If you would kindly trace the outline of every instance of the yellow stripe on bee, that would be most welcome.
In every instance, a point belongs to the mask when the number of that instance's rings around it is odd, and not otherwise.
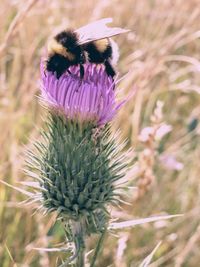
[[[94,42],[96,47],[99,52],[104,52],[108,46],[109,45],[109,41],[108,38],[103,39],[99,40],[98,40]]]
[[[58,42],[54,39],[53,39],[51,40],[50,40],[47,46],[48,53],[51,54],[56,53],[61,55],[69,59],[70,60],[74,60],[75,56],[70,52],[69,53],[65,47],[64,47]]]

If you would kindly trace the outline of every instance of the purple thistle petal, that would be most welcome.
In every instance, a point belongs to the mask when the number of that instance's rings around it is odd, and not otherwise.
[[[115,82],[106,73],[103,65],[89,64],[89,63],[84,65],[85,72],[83,80],[79,79],[80,66],[74,66],[70,67],[70,72],[73,74],[64,73],[58,80],[53,73],[44,70],[44,64],[42,61],[41,66],[41,95],[43,100],[51,107],[62,111],[66,116],[69,119],[84,121],[92,121],[100,125],[106,124],[108,122],[114,117],[117,111],[123,103],[116,103],[114,87],[115,87]]]

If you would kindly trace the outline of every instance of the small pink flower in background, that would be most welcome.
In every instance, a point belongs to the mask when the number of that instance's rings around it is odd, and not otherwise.
[[[144,142],[144,143],[148,141],[153,138],[157,141],[159,141],[167,134],[171,131],[172,131],[172,126],[167,124],[163,124],[165,123],[162,124],[158,126],[147,127],[143,128],[139,136],[139,141]]]
[[[117,103],[115,99],[115,82],[111,77],[107,76],[103,66],[98,66],[95,64],[87,64],[84,66],[85,70],[85,74],[83,80],[80,80],[79,76],[80,66],[74,66],[69,69],[72,74],[64,73],[58,80],[53,73],[45,71],[42,63],[41,70],[42,81],[41,90],[42,98],[48,105],[61,111],[65,114],[67,119],[74,119],[80,121],[91,121],[97,123],[97,125],[102,125],[112,120],[116,113],[124,102]]]
[[[165,155],[161,155],[159,158],[164,167],[170,170],[172,170],[181,171],[184,167],[184,166],[182,162],[177,161],[176,157],[174,155],[166,154]]]
[[[154,130],[153,127],[146,127],[144,128],[143,128],[138,138],[139,140],[139,141],[143,142],[147,142],[153,135],[154,134]]]
[[[167,124],[164,124],[164,123],[160,125],[156,131],[155,138],[155,140],[159,140],[158,141],[162,139],[165,135],[172,131],[172,126]]]

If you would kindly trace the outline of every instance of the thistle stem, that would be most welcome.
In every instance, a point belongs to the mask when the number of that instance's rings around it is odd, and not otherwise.
[[[76,264],[75,266],[78,267],[84,267],[85,266],[84,262],[85,264],[85,259],[84,261],[85,257],[85,252],[84,254],[85,250],[84,248],[80,248],[79,252],[78,252]]]
[[[95,267],[95,265],[94,265],[96,261],[98,255],[100,251],[104,240],[106,235],[107,229],[105,229],[102,233],[100,237],[95,250],[94,255],[92,259],[92,261],[90,267]]]
[[[85,257],[85,241],[84,228],[81,222],[74,222],[73,227],[74,235],[74,239],[77,255],[75,267],[84,267]]]

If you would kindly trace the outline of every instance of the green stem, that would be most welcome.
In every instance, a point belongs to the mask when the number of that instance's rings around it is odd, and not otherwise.
[[[100,251],[104,240],[106,235],[107,229],[105,229],[102,233],[100,237],[95,250],[94,255],[92,259],[92,261],[90,267],[95,267],[95,265],[94,265],[96,261],[98,255]]]
[[[84,267],[84,263],[85,253],[84,254],[85,250],[84,248],[80,248],[79,252],[77,256],[77,258],[76,265],[74,266],[79,267]]]
[[[74,235],[74,239],[77,255],[75,267],[84,267],[85,265],[85,241],[84,228],[81,222],[81,221],[77,222],[74,222],[73,227]]]
[[[70,235],[70,240],[74,241],[75,247],[74,255],[73,255],[65,262],[61,265],[58,267],[65,267],[69,266],[69,264],[73,262],[71,261],[75,261],[75,264],[71,265],[70,266],[77,267],[84,267],[85,265],[85,238],[83,226],[80,221],[70,221],[71,225],[69,233],[68,230],[65,224],[65,228],[67,235],[67,239],[68,239]]]

